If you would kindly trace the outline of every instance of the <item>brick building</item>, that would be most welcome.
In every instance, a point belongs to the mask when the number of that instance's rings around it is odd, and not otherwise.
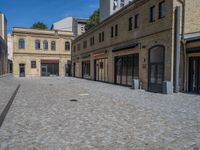
[[[13,28],[13,51],[14,49],[13,56],[13,73],[15,77],[27,77],[50,76],[66,76],[70,75],[71,59],[71,41],[73,38],[73,33],[68,31],[43,30],[36,29],[22,28]]]
[[[73,76],[81,78],[85,78],[93,80],[107,82],[122,85],[131,86],[133,79],[139,80],[141,87],[149,91],[156,92],[163,92],[164,83],[169,83],[168,86],[176,92],[184,90],[185,91],[189,91],[189,77],[187,77],[188,71],[189,69],[185,67],[189,64],[188,56],[184,55],[184,50],[186,46],[184,40],[185,35],[200,31],[200,4],[198,0],[175,0],[171,1],[157,0],[135,0],[111,16],[89,31],[77,38],[73,42],[72,58],[73,68]],[[199,56],[199,52],[194,54]]]

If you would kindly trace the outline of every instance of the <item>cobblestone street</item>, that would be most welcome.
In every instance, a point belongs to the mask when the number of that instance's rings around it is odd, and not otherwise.
[[[22,150],[26,149],[37,150],[169,150],[199,150],[200,146],[200,95],[185,94],[181,93],[172,95],[165,95],[152,93],[141,90],[133,90],[127,87],[123,87],[110,84],[72,78],[32,78],[10,79],[1,78],[0,82],[8,82],[14,85],[20,83],[21,87],[8,113],[0,130],[0,141],[1,145],[0,149]],[[0,99],[2,104],[3,99]]]

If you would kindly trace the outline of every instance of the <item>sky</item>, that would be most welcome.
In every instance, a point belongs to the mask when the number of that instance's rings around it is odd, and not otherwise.
[[[92,13],[95,10],[99,7],[99,0],[0,0],[0,12],[4,13],[6,16],[8,23],[8,32],[11,32],[12,28],[15,27],[31,27],[33,23],[40,21],[45,23],[50,28],[53,23],[58,21],[64,18],[69,16],[73,16],[85,18],[88,18]]]

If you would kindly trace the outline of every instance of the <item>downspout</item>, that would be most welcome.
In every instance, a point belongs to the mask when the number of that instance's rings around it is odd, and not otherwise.
[[[179,88],[179,81],[180,65],[180,7],[176,7],[175,12],[175,76],[174,74],[175,79],[174,92],[177,93],[178,93],[180,89]]]
[[[186,3],[185,5],[185,0],[178,0],[182,5],[182,25],[181,38],[181,42],[183,53],[183,83],[184,91],[188,90],[187,89],[187,71],[186,73],[187,69],[187,67],[186,60],[187,62],[186,58],[187,60],[186,53],[186,42],[184,37],[185,33],[185,7]]]

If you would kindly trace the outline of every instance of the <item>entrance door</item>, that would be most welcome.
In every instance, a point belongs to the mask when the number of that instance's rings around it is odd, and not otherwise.
[[[65,64],[65,75],[66,77],[70,77],[71,75],[71,64]]]
[[[25,64],[20,64],[19,67],[19,76],[21,77],[25,77]]]
[[[106,58],[101,58],[103,59],[99,59],[95,60],[95,67],[94,65],[95,69],[94,67],[95,71],[95,81],[109,82],[108,81],[108,59]]]
[[[148,90],[152,92],[162,93],[163,89],[162,90],[162,86],[164,79],[164,47],[162,46],[155,46],[149,50],[149,80],[148,78],[149,85]]]
[[[134,79],[138,79],[139,77],[139,54],[131,54],[133,55],[129,55],[117,57],[115,59],[115,84],[123,85],[127,86],[131,86],[132,84],[132,80]]]
[[[48,74],[47,65],[42,65],[41,68],[41,76],[48,76]]]
[[[200,57],[191,57],[189,60],[189,92],[194,93],[200,93]]]

